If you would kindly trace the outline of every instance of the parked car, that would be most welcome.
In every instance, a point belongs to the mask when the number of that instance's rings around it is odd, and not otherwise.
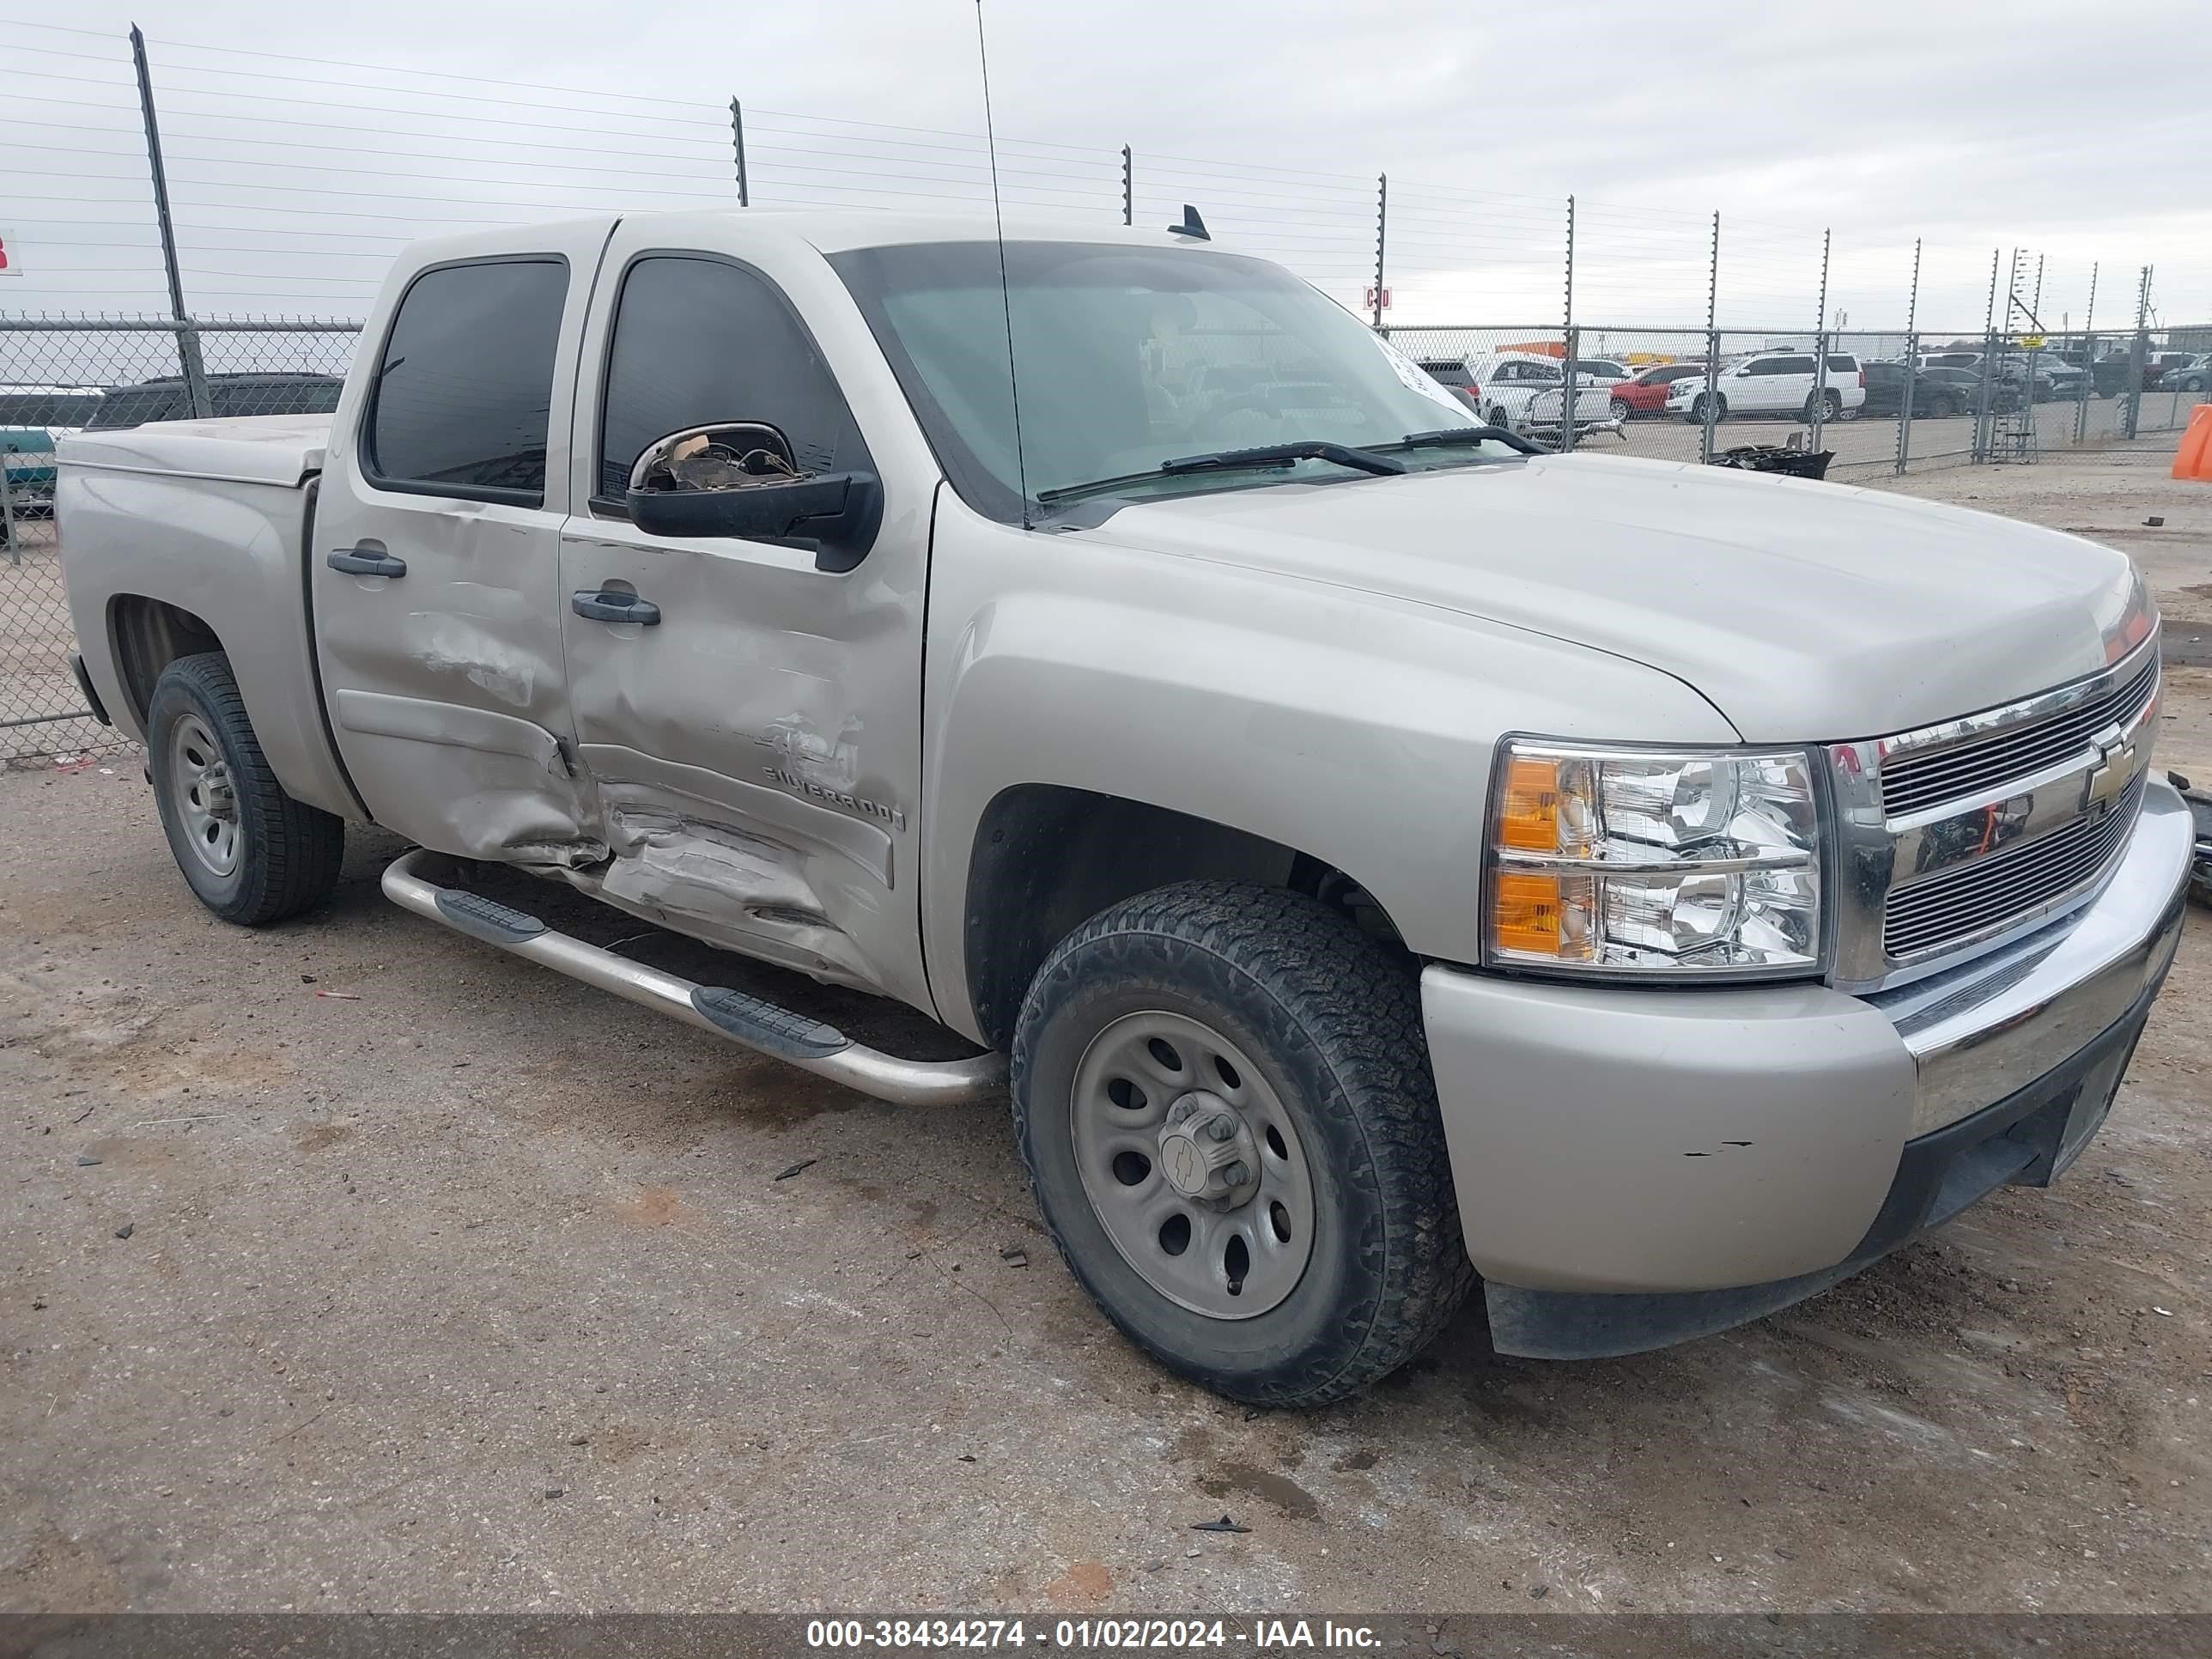
[[[2198,360],[2197,354],[2175,350],[2157,350],[2148,353],[2145,357],[2142,374],[2142,384],[2147,387],[2158,386],[2167,373],[2176,370],[2185,370],[2195,365]]]
[[[1865,377],[1865,398],[1861,412],[1872,416],[1896,416],[1901,414],[1908,374],[1911,378],[1914,417],[1941,418],[1964,414],[1972,405],[1972,392],[1935,375],[1940,371],[1909,370],[1903,363],[1868,362],[1861,365]]]
[[[1624,422],[1638,416],[1654,416],[1664,413],[1668,391],[1676,381],[1691,377],[1702,377],[1709,372],[1707,365],[1701,362],[1652,365],[1609,388],[1614,417]]]
[[[2186,362],[2168,368],[2161,374],[2157,382],[2158,389],[2178,392],[2203,392],[2212,388],[2212,355],[2198,354]]]
[[[1575,369],[1579,379],[1586,383],[1611,386],[1629,380],[1634,372],[1617,361],[1601,358],[1589,359],[1577,358]]]
[[[1712,383],[1718,406],[1716,418],[1740,416],[1793,416],[1809,422],[1817,412],[1826,421],[1856,419],[1866,399],[1864,379],[1857,356],[1849,353],[1828,353],[1824,385],[1813,352],[1784,349],[1756,353],[1722,369]],[[1666,402],[1667,410],[1695,422],[1704,421],[1707,378],[1699,375],[1675,380]]]
[[[1983,377],[1980,369],[1936,366],[1921,371],[1923,376],[1942,386],[1948,387],[1960,405],[1958,413],[1976,413],[1982,408]],[[2011,413],[2022,407],[2021,387],[2017,382],[1996,379],[1988,387],[1989,406],[1991,413]]]
[[[1477,386],[1476,394],[1486,422],[1520,434],[1554,437],[1561,432],[1565,400],[1564,365],[1558,360],[1533,354],[1498,354],[1469,360],[1466,367]],[[1579,383],[1575,390],[1573,416],[1577,434],[1604,429],[1620,430],[1607,386]]]
[[[334,411],[343,381],[330,375],[302,373],[222,373],[205,376],[214,416],[329,413]],[[107,389],[90,428],[112,428],[191,418],[188,386],[182,377],[166,377]]]
[[[727,212],[586,217],[419,243],[400,252],[368,319],[340,412],[87,430],[60,441],[64,568],[91,709],[145,744],[155,806],[188,890],[218,919],[255,926],[313,911],[337,886],[350,820],[410,843],[381,885],[410,915],[834,1082],[907,1106],[1011,1097],[1013,1135],[1045,1228],[1105,1316],[1167,1368],[1236,1399],[1284,1407],[1341,1398],[1418,1354],[1480,1283],[1497,1350],[1565,1359],[1645,1350],[1770,1314],[1850,1274],[2001,1187],[2058,1178],[2100,1127],[2179,942],[2194,827],[2152,760],[2160,678],[2156,609],[2126,556],[2077,537],[1907,497],[1485,437],[1414,363],[1285,269],[1164,233],[872,213]],[[527,877],[793,974],[775,1002],[563,933],[517,891]],[[884,1053],[827,1024],[805,981],[864,987],[947,1025],[937,1059]],[[1052,355],[1017,442],[984,366],[1010,309]],[[495,994],[448,999],[440,1043],[481,1054],[528,985],[503,969]],[[614,1023],[587,1051],[599,1089],[650,1113],[630,1060],[646,1038]],[[1194,383],[1193,368],[1287,363],[1304,400]],[[375,998],[346,1006],[365,1036],[397,1018]],[[850,1118],[840,1139],[898,1135],[883,1112]],[[2142,1296],[2084,1248],[2075,1271]],[[712,1289],[685,1316],[726,1322]]]
[[[1481,413],[1477,385],[1464,358],[1455,359],[1424,359],[1419,361],[1419,368],[1477,415]]]
[[[6,489],[9,510],[18,514],[42,514],[51,507],[56,477],[53,458],[56,441],[63,433],[81,428],[91,418],[101,398],[100,388],[70,386],[0,385],[0,488]]]

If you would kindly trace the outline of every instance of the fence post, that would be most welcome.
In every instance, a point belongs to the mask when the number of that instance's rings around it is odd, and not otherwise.
[[[2136,438],[2139,429],[2142,385],[2148,352],[2148,300],[2153,267],[2142,266],[2139,283],[2137,315],[2130,359],[2129,389],[2121,434],[2130,440]]]
[[[1809,417],[1810,451],[1818,453],[1826,415],[1827,386],[1828,325],[1826,301],[1828,284],[1832,231],[1824,229],[1819,305],[1815,338],[1815,378]]]
[[[1701,434],[1701,464],[1710,464],[1713,459],[1717,415],[1717,380],[1721,354],[1721,338],[1718,330],[1709,327],[1707,333],[1707,358],[1706,390],[1702,398],[1703,414]]]
[[[0,546],[3,546],[12,563],[20,566],[22,561],[21,550],[17,538],[12,507],[12,483],[6,462],[6,452],[0,452]]]
[[[1995,297],[2002,248],[1993,249],[1991,273],[1985,307],[1985,323],[1980,367],[1981,373],[1976,397],[1975,428],[1969,457],[1972,462],[1978,465],[1986,459],[1992,398],[1992,371],[1994,364]]]
[[[1575,383],[1577,343],[1573,310],[1573,286],[1576,199],[1571,194],[1567,198],[1563,332],[1563,374],[1560,447],[1563,452],[1571,452],[1575,443],[1575,422],[1577,389]]]
[[[1378,174],[1377,233],[1372,313],[1372,325],[1376,331],[1382,332],[1386,269],[1385,258],[1387,237],[1387,173]]]
[[[1908,293],[1908,312],[1905,339],[1904,376],[1894,471],[1897,476],[1903,477],[1908,469],[1910,455],[1910,431],[1917,372],[1917,295],[1922,255],[1922,239],[1916,238],[1912,270]]]
[[[749,207],[749,180],[741,106],[739,100],[733,96],[730,103],[731,122],[732,131],[736,182],[740,208]]]
[[[204,418],[213,413],[197,334],[189,326],[150,75],[143,32],[134,23],[130,33],[160,234],[184,380],[194,416]]]
[[[1700,464],[1710,464],[1713,459],[1715,431],[1717,422],[1715,400],[1719,368],[1720,338],[1717,325],[1717,273],[1721,229],[1721,213],[1714,211],[1709,264],[1706,355],[1706,386],[1701,424]]]
[[[2078,396],[2073,443],[2078,447],[2085,441],[2088,404],[2094,390],[2094,372],[2097,361],[2094,328],[2094,316],[2100,265],[2094,262],[2083,333],[2080,343],[2082,374]]]
[[[1895,474],[1902,477],[1907,471],[1910,456],[1910,435],[1914,407],[1919,347],[1917,332],[1909,329],[1905,337],[1905,370],[1899,415]]]
[[[1126,144],[1121,149],[1121,168],[1122,221],[1126,228],[1133,225],[1133,169],[1132,148]]]

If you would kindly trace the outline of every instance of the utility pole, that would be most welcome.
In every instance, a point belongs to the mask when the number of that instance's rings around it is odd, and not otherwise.
[[[198,335],[185,308],[178,251],[143,32],[134,23],[130,32],[155,202],[181,367],[194,416],[204,418],[212,413]]]

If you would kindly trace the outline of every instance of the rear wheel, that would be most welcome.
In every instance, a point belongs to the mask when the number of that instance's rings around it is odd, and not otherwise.
[[[1055,948],[1027,994],[1012,1049],[1017,1136],[1039,1206],[1071,1270],[1121,1332],[1171,1370],[1231,1398],[1273,1406],[1318,1406],[1370,1384],[1420,1351],[1461,1304],[1471,1284],[1421,1025],[1417,981],[1346,918],[1299,894],[1243,884],[1194,881],[1141,896],[1101,913]]]
[[[1840,397],[1835,391],[1810,393],[1799,417],[1809,425],[1817,419],[1824,422],[1833,422],[1840,416]]]
[[[278,783],[254,734],[226,656],[213,652],[178,659],[161,672],[150,699],[147,723],[149,760],[159,812],[175,860],[195,896],[220,919],[251,927],[280,921],[319,903],[336,885],[343,852],[344,826],[342,819],[291,798]]]

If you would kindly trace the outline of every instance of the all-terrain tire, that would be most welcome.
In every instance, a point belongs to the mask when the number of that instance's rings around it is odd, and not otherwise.
[[[345,843],[343,819],[290,797],[278,782],[254,733],[226,655],[210,652],[177,659],[163,671],[154,687],[147,721],[149,759],[160,815],[176,862],[197,897],[218,918],[245,927],[262,927],[295,915],[327,898],[338,878]],[[217,748],[234,825],[235,854],[228,871],[214,869],[193,848],[180,793],[183,781],[173,757],[179,723],[195,720]]]
[[[1234,1400],[1274,1407],[1314,1407],[1356,1393],[1420,1352],[1462,1304],[1475,1278],[1463,1244],[1414,975],[1345,915],[1302,895],[1256,884],[1198,880],[1161,888],[1113,906],[1081,926],[1053,950],[1028,990],[1012,1045],[1013,1107],[1018,1142],[1041,1211],[1072,1273],[1130,1340],[1177,1374]],[[1209,1025],[1254,1059],[1293,1121],[1313,1180],[1312,1250],[1297,1285],[1280,1303],[1254,1318],[1212,1318],[1156,1290],[1112,1240],[1084,1185],[1074,1143],[1075,1074],[1091,1042],[1115,1021],[1139,1012],[1168,1012]]]

